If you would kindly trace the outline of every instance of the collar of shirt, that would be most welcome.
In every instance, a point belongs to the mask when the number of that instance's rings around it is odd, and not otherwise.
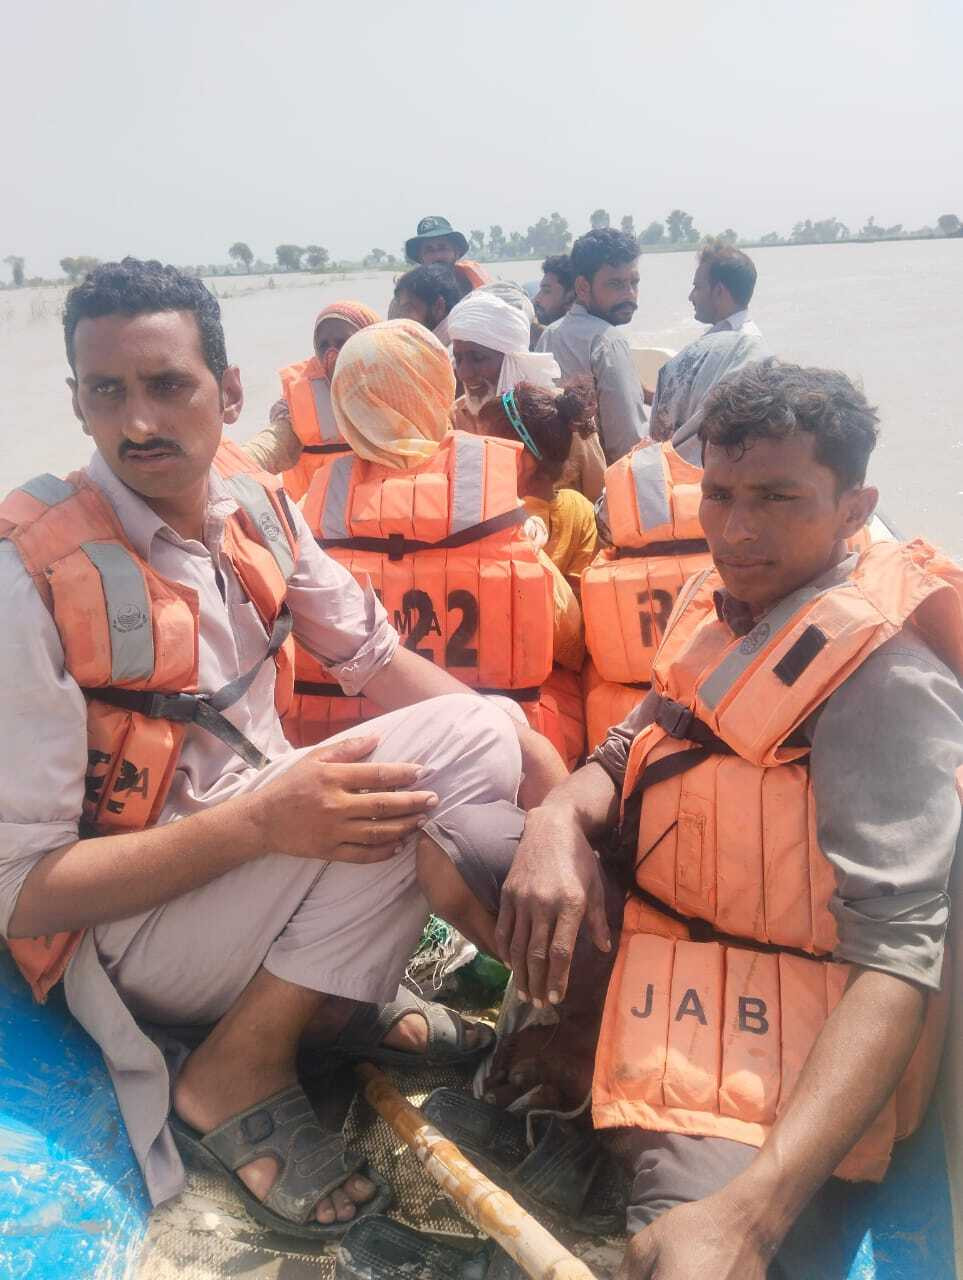
[[[717,617],[728,626],[735,636],[744,636],[766,617],[771,610],[759,618],[755,618],[749,605],[733,596],[724,587],[715,591],[713,597]],[[799,591],[820,593],[842,583],[850,574],[858,557],[852,553]]]
[[[585,306],[578,302],[574,302],[567,313],[558,320],[551,328],[563,325],[568,321],[576,320],[583,326],[591,325],[602,330],[607,330],[612,327],[608,321],[589,312]]]
[[[153,511],[143,498],[119,479],[110,468],[103,456],[97,450],[86,469],[87,477],[105,496],[114,510],[135,552],[146,561],[150,560],[151,547],[155,537],[160,537],[176,545],[186,547],[197,544],[192,540],[184,539]],[[208,496],[204,532],[206,549],[215,555],[219,547],[226,519],[237,510],[238,506],[222,477],[212,468],[209,474]]]
[[[711,327],[707,332],[712,333],[731,330],[736,331],[742,328],[749,321],[749,314],[748,309],[744,309],[731,314],[730,316]]]

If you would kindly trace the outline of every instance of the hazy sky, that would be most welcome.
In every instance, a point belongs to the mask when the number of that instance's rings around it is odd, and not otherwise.
[[[963,4],[958,0],[802,0],[655,3],[651,0],[491,0],[488,4],[399,0],[163,0],[28,1],[7,9],[0,88],[3,129],[0,255],[24,254],[29,273],[51,274],[62,255],[120,256],[126,252],[184,263],[225,261],[227,246],[239,238],[268,260],[279,242],[321,243],[336,257],[359,257],[375,245],[395,253],[423,213],[442,213],[464,231],[498,222],[508,233],[557,208],[579,232],[599,204],[616,219],[631,211],[639,227],[679,204],[705,229],[787,233],[795,219],[835,215],[856,228],[872,213],[881,224],[930,225],[942,211],[963,214]]]

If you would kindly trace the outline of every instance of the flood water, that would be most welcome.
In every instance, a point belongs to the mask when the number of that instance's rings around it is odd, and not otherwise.
[[[881,509],[903,535],[922,534],[963,557],[963,239],[828,246],[778,247],[752,251],[760,275],[752,311],[775,353],[788,360],[836,367],[858,379],[881,412],[883,435],[871,466],[871,478],[881,489]],[[60,323],[63,288],[0,292],[0,429],[4,446],[0,464],[0,492],[43,470],[61,474],[85,461],[90,446],[72,415],[63,379],[67,374]],[[260,430],[279,391],[277,369],[310,354],[314,315],[323,305],[339,298],[355,298],[385,312],[393,283],[391,273],[373,272],[348,276],[277,276],[269,289],[266,277],[219,278],[211,283],[221,297],[230,359],[241,367],[246,394],[245,412],[231,434],[240,441]],[[634,342],[677,349],[704,331],[692,319],[687,299],[695,256],[681,253],[643,256],[640,306],[631,328]],[[539,276],[538,262],[494,264],[492,274],[523,283]]]

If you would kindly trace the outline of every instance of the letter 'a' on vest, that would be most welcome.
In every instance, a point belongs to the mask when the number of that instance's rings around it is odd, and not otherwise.
[[[302,445],[302,454],[296,465],[283,473],[283,484],[286,492],[297,503],[305,496],[315,472],[351,449],[337,430],[332,407],[330,385],[317,358],[313,356],[307,360],[282,368],[279,373],[283,396],[287,404],[292,427]]]
[[[638,830],[623,824],[623,849],[635,852],[635,879],[642,896],[630,898],[605,1009],[593,1090],[594,1122],[600,1126],[636,1125],[659,1131],[712,1135],[760,1146],[787,1102],[822,1026],[844,993],[851,967],[832,958],[837,938],[830,905],[835,883],[831,865],[820,849],[805,743],[793,734],[863,660],[904,627],[912,628],[958,675],[963,673],[963,571],[923,541],[874,543],[861,555],[848,579],[828,589],[803,588],[776,606],[745,636],[737,637],[717,618],[712,596],[721,583],[713,571],[689,582],[653,664],[653,684],[661,698],[652,723],[632,743],[623,795],[623,819],[637,814]],[[923,1035],[903,1080],[877,1120],[835,1171],[843,1178],[878,1180],[885,1174],[894,1140],[914,1130],[922,1119],[938,1067],[949,999],[946,987],[929,999]]]
[[[199,617],[196,592],[160,576],[131,546],[109,502],[82,472],[63,479],[42,475],[11,492],[0,504],[0,537],[12,542],[57,625],[64,652],[65,668],[87,695],[87,764],[81,831],[98,836],[153,826],[163,810],[186,731],[186,724],[112,704],[96,694],[197,694]],[[258,472],[235,445],[225,444],[214,460],[239,506],[225,524],[224,549],[269,635],[282,615],[287,587],[297,554],[296,540],[274,478]],[[79,931],[40,939],[8,939],[8,947],[40,1003],[63,974],[84,933]],[[276,653],[275,701],[280,715],[288,709],[293,691],[293,644],[288,638]]]
[[[651,663],[683,582],[692,574],[712,565],[699,519],[701,469],[683,460],[668,443],[645,442],[607,469],[605,477],[606,503],[613,546],[602,550],[583,573],[581,593],[587,646],[602,680],[622,684],[649,683],[651,676]]]
[[[455,432],[446,438],[433,456],[415,469],[400,471],[368,462],[352,454],[337,459],[315,475],[302,512],[325,551],[346,567],[363,587],[369,580],[406,647],[475,688],[508,694],[522,703],[535,702],[552,666],[553,622],[551,576],[519,529],[524,512],[517,499],[517,458],[520,447],[512,442]],[[344,699],[333,677],[302,650],[298,651],[295,702],[284,726],[290,740],[298,746],[314,743],[369,711],[360,699]]]

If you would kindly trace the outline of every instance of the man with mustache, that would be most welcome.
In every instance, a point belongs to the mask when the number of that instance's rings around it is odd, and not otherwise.
[[[388,1191],[374,1170],[319,1127],[298,1080],[298,1065],[336,1052],[469,1059],[486,1047],[483,1034],[447,1012],[395,996],[434,891],[419,875],[414,841],[427,816],[467,802],[513,799],[516,791],[533,800],[566,771],[547,741],[402,645],[376,596],[320,550],[296,506],[223,435],[244,404],[239,370],[228,363],[218,302],[199,281],[172,268],[131,258],[98,266],[67,298],[64,321],[73,411],[97,448],[87,468],[65,479],[37,476],[0,503],[0,587],[9,613],[0,644],[7,677],[0,686],[0,930],[39,1000],[63,977],[69,1008],[105,1052],[133,1148],[155,1204],[180,1192],[184,1180],[179,1147],[229,1175],[253,1215],[276,1231],[312,1240],[341,1234],[354,1216],[386,1204]],[[293,694],[293,637],[352,695],[365,692],[386,715],[317,748],[292,749],[281,728]],[[169,1027],[194,1028],[192,1053]]]
[[[594,379],[598,406],[598,430],[607,461],[612,464],[649,433],[641,384],[627,342],[616,330],[630,322],[638,306],[639,272],[639,247],[635,237],[611,228],[590,231],[574,242],[570,257],[575,299],[567,313],[545,330],[536,349],[556,356],[564,380],[589,375]]]

